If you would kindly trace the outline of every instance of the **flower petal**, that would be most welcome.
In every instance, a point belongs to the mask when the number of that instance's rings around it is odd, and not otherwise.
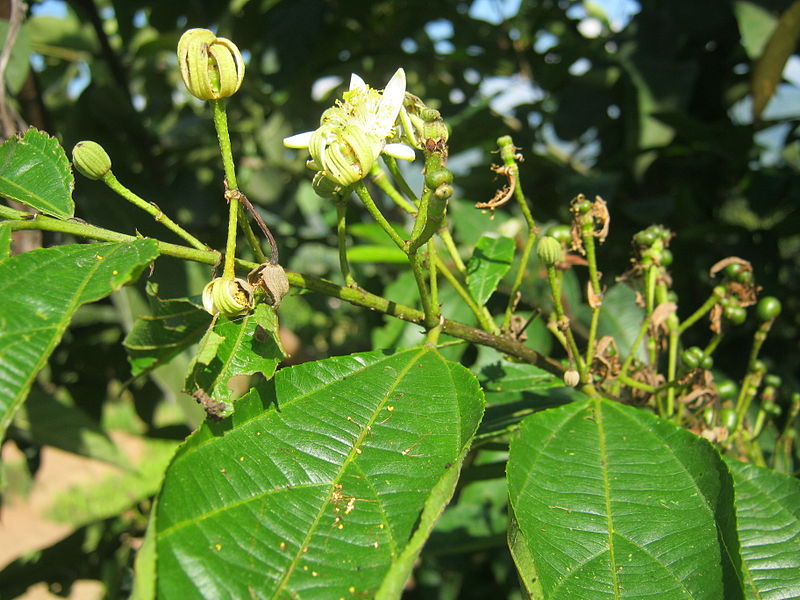
[[[313,131],[300,133],[283,139],[283,143],[285,147],[292,148],[304,148],[308,147]]]
[[[350,82],[349,86],[349,90],[353,90],[359,88],[365,88],[368,86],[361,77],[354,73],[352,73]]]
[[[414,150],[408,145],[401,143],[387,143],[383,149],[383,153],[387,154],[395,158],[408,161],[413,161],[416,157]]]
[[[380,135],[384,137],[388,136],[396,120],[403,103],[405,97],[406,77],[403,69],[399,67],[385,87],[380,103],[377,109],[377,125],[381,130]]]

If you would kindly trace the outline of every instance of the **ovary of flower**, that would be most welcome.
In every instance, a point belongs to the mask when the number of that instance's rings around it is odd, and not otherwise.
[[[352,74],[348,91],[344,93],[342,101],[337,101],[335,106],[326,110],[321,117],[319,129],[299,134],[284,139],[284,145],[291,148],[308,148],[312,158],[309,166],[319,171],[327,178],[341,186],[348,186],[362,179],[367,175],[381,153],[405,160],[415,160],[414,150],[403,143],[386,143],[395,136],[395,124],[403,105],[406,81],[403,69],[398,69],[382,92],[369,87],[359,76]]]

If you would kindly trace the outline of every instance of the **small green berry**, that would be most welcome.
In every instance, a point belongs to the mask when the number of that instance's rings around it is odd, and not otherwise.
[[[739,325],[743,323],[746,319],[746,311],[743,307],[735,305],[729,305],[724,308],[724,314],[725,318],[730,322],[735,325]]]
[[[704,355],[700,362],[701,369],[709,370],[713,368],[714,362],[712,356],[708,355]]]
[[[726,266],[724,270],[724,275],[730,279],[735,280],[742,269],[742,264],[738,263],[731,263]]]
[[[738,394],[738,385],[734,381],[730,380],[725,380],[716,384],[717,392],[718,395],[721,400],[729,400],[735,398]]]
[[[453,180],[453,174],[449,169],[443,168],[431,170],[425,174],[425,182],[427,187],[434,190],[443,184],[452,184]]]
[[[781,377],[775,374],[767,374],[764,378],[765,385],[777,388],[781,386],[782,382]]]
[[[781,303],[777,298],[770,296],[762,297],[757,305],[756,314],[761,321],[767,321],[772,320],[778,317],[781,311]]]
[[[719,417],[720,424],[730,430],[735,426],[736,420],[736,413],[734,409],[730,407],[725,407],[720,410]]]
[[[547,235],[555,239],[563,246],[571,242],[571,231],[569,226],[561,224],[550,227],[547,233]]]

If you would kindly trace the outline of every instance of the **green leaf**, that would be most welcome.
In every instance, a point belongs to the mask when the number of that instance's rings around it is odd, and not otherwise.
[[[494,237],[482,236],[478,242],[467,264],[467,282],[469,290],[478,304],[485,304],[511,266],[515,249],[513,240],[506,237]]]
[[[265,379],[269,379],[284,356],[278,336],[278,325],[274,310],[260,303],[252,314],[231,319],[220,314],[201,342],[197,358],[191,367],[185,383],[184,391],[194,395],[213,419],[229,416],[233,410],[233,400],[242,394],[234,391],[229,385],[231,377],[261,373]]]
[[[307,363],[279,371],[273,380],[261,383],[238,402],[232,419],[217,423],[207,422],[184,444],[169,467],[159,499],[157,519],[157,581],[159,597],[249,598],[256,597],[319,599],[347,597],[398,598],[421,545],[452,492],[460,465],[483,412],[483,398],[475,378],[462,366],[445,361],[435,349],[417,348],[394,353],[374,352]]]
[[[754,67],[752,75],[752,82],[753,104],[752,108],[754,120],[758,120],[766,107],[781,79],[784,68],[789,58],[795,51],[800,34],[800,0],[796,0],[781,16]]]
[[[727,458],[725,462],[732,474],[735,487],[737,520],[742,556],[744,560],[745,589],[747,598],[762,599],[784,599],[800,597],[800,483],[796,478]]]
[[[105,243],[78,245],[69,245],[37,250],[12,257],[0,262],[0,295],[3,299],[3,310],[0,314],[0,380],[0,438],[2,436],[28,392],[35,375],[44,365],[61,338],[74,312],[83,304],[101,299],[130,281],[135,280],[144,268],[159,255],[155,240],[138,240],[130,243]]]
[[[187,298],[168,299],[163,300],[158,297],[158,287],[154,284],[148,284],[147,290],[151,308],[151,315],[139,317],[123,342],[126,349],[131,367],[132,375],[136,376],[168,363],[173,357],[200,339],[207,330],[212,317],[199,306]]]
[[[10,57],[5,73],[5,78],[9,91],[14,95],[18,94],[26,80],[30,69],[30,56],[32,52],[31,44],[24,25],[19,30]],[[9,27],[9,22],[6,20],[0,20],[0,40],[6,41]]]
[[[751,1],[739,0],[734,3],[734,12],[738,25],[741,37],[741,43],[750,59],[755,60],[761,55],[766,44],[776,25],[777,19],[766,9]]]
[[[70,219],[74,214],[74,203],[72,197],[74,179],[66,154],[56,139],[34,128],[30,128],[25,133],[8,139],[0,148],[0,195],[19,202],[46,214],[63,219]]]
[[[28,396],[27,400],[21,407],[14,420],[14,428],[20,431],[14,435],[22,435],[27,439],[41,445],[47,445],[80,455],[90,457],[122,467],[130,467],[126,456],[111,439],[97,421],[80,409],[53,395],[44,393],[37,385]]]
[[[563,380],[533,365],[508,362],[504,360],[483,367],[479,375],[479,380],[486,395],[487,411],[480,427],[478,437],[493,437],[503,432],[534,412],[561,405],[577,399],[585,399],[584,395],[573,388],[565,386]]]
[[[604,297],[602,302],[598,325],[598,338],[605,336],[612,336],[615,340],[620,354],[623,358],[628,355],[637,335],[645,315],[644,309],[636,304],[636,292],[628,286],[622,283],[617,283],[611,287]],[[642,345],[638,353],[639,358],[644,358],[644,345]]]
[[[566,599],[638,598],[731,600],[742,597],[741,582],[737,575],[740,563],[733,510],[733,491],[731,478],[713,447],[704,440],[640,410],[602,399],[593,398],[533,415],[523,422],[518,439],[512,441],[508,466],[509,495],[519,530],[537,573],[520,572],[523,581],[536,575],[547,600]],[[524,569],[524,560],[519,560],[517,568]]]

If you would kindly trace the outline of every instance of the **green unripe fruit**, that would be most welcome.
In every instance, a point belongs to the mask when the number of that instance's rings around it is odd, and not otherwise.
[[[550,227],[547,235],[557,240],[563,246],[571,242],[571,231],[569,226],[565,225],[555,225]]]
[[[704,357],[703,351],[698,346],[694,346],[689,348],[688,348],[682,352],[681,357],[683,364],[689,368],[692,369],[699,367]]]
[[[781,407],[774,402],[765,402],[762,406],[763,411],[773,416],[780,416],[781,412],[782,412]]]
[[[446,124],[440,120],[436,120],[424,123],[422,130],[422,134],[423,140],[433,140],[436,142],[446,143],[449,137],[449,132]]]
[[[739,263],[731,263],[726,266],[724,270],[724,274],[727,278],[735,280],[742,269],[742,265]]]
[[[650,246],[655,242],[656,238],[653,232],[648,229],[643,231],[638,232],[634,237],[634,241],[640,246],[646,247]]]
[[[746,319],[746,311],[743,307],[734,305],[724,307],[724,315],[726,319],[730,322],[735,325],[739,325],[743,323]]]
[[[781,311],[781,303],[777,298],[770,296],[761,298],[757,305],[756,314],[761,321],[768,321],[777,318]]]
[[[759,360],[756,360],[753,365],[753,372],[758,373],[764,373],[766,370],[766,365],[763,361]]]
[[[738,385],[734,382],[730,380],[726,380],[718,383],[716,387],[718,395],[721,400],[729,400],[735,398],[738,394]]]
[[[708,370],[712,369],[714,364],[713,359],[712,357],[708,355],[704,355],[700,362],[700,365],[703,369]]]
[[[764,381],[765,385],[773,387],[780,387],[782,383],[780,376],[773,374],[769,374],[765,376]]]
[[[73,166],[84,176],[93,180],[102,180],[111,169],[111,159],[103,148],[98,143],[91,141],[80,141],[74,147],[72,151]]]
[[[537,256],[546,266],[550,267],[563,260],[564,256],[564,252],[560,243],[554,237],[545,236],[539,240],[537,251]]]
[[[720,410],[719,418],[720,424],[730,430],[735,426],[736,420],[736,413],[734,409],[729,407],[725,407]]]
[[[448,200],[453,195],[454,191],[453,187],[448,184],[442,184],[436,188],[434,192],[435,196],[441,200]]]
[[[661,252],[661,257],[660,264],[665,267],[670,266],[673,261],[673,255],[670,250],[665,248]]]
[[[592,205],[590,201],[583,199],[576,201],[573,205],[573,211],[578,214],[583,215],[587,213],[591,210]]]
[[[746,270],[742,269],[736,276],[736,281],[743,284],[748,284],[752,282],[754,277],[752,270]]]
[[[444,184],[451,184],[453,180],[453,174],[449,169],[443,168],[431,170],[425,174],[425,184],[431,189],[435,189]]]

